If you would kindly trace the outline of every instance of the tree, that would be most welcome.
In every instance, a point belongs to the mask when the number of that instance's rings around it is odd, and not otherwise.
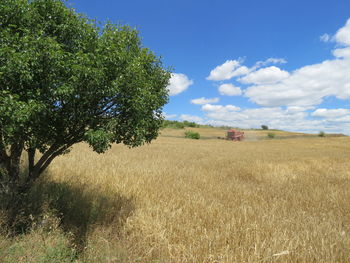
[[[87,142],[97,153],[103,153],[114,143],[123,143],[131,147],[139,146],[156,138],[163,121],[162,108],[168,99],[167,87],[170,76],[170,72],[162,66],[161,60],[146,48],[142,47],[137,31],[129,27],[107,23],[101,30],[94,21],[88,19],[69,8],[60,0],[1,0],[0,7],[0,182],[3,187],[2,191],[9,191],[15,194],[25,192],[57,156],[67,153],[74,143]],[[28,167],[21,172],[20,161],[23,153],[28,156]]]
[[[320,131],[318,135],[320,137],[325,137],[326,135],[324,131]]]
[[[264,130],[268,130],[268,126],[266,125],[261,125],[261,128]]]

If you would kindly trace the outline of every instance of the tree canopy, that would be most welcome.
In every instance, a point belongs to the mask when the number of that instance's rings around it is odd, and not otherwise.
[[[28,156],[28,171],[24,180],[27,184],[35,180],[56,157],[67,152],[74,143],[87,142],[97,153],[103,153],[114,143],[123,143],[131,147],[139,146],[156,138],[163,121],[162,108],[168,99],[167,87],[170,76],[170,71],[164,68],[159,57],[143,46],[136,30],[127,26],[108,23],[101,29],[95,22],[77,13],[59,0],[0,0],[0,169],[0,176],[18,186],[21,153],[26,152]]]

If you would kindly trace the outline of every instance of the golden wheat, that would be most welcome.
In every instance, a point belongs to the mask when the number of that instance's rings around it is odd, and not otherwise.
[[[182,136],[183,131],[169,130],[150,145],[132,149],[117,144],[104,155],[95,154],[84,144],[77,145],[70,154],[56,159],[49,171],[49,176],[55,183],[65,183],[81,189],[81,195],[94,195],[91,201],[101,198],[106,201],[105,207],[99,208],[98,213],[103,213],[103,220],[97,220],[88,228],[86,246],[81,262],[116,262],[121,259],[116,254],[124,253],[124,260],[131,262],[350,262],[350,141],[348,137],[332,138],[302,138],[282,140],[248,141],[237,143],[217,139],[199,140],[182,139],[170,136]],[[209,137],[222,135],[223,131],[200,131]]]
[[[247,131],[247,141],[233,142],[216,139],[224,136],[224,131],[217,129],[193,129],[201,133],[203,140],[182,139],[184,130],[165,130],[160,138],[149,145],[133,149],[116,144],[106,154],[100,155],[93,153],[86,144],[76,145],[70,154],[57,158],[51,166],[46,176],[51,183],[64,188],[68,196],[64,201],[66,213],[63,217],[66,229],[82,239],[84,246],[79,258],[80,262],[303,262],[350,262],[350,139],[346,137],[332,138],[304,137],[289,139],[257,140],[266,137],[267,131]],[[281,137],[289,135],[282,132],[275,132]]]

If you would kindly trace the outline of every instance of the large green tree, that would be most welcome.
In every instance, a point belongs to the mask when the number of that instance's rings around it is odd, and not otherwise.
[[[0,0],[0,7],[0,178],[4,191],[22,192],[29,188],[49,165],[55,157],[67,153],[72,145],[81,142],[87,142],[97,153],[102,153],[108,149],[112,143],[123,143],[132,147],[147,143],[158,136],[158,130],[162,124],[162,108],[168,99],[167,87],[170,76],[169,71],[163,67],[159,58],[146,48],[142,47],[137,31],[129,27],[107,23],[102,29],[94,22],[77,13],[59,0]],[[27,154],[28,165],[22,172],[20,162],[22,154]]]

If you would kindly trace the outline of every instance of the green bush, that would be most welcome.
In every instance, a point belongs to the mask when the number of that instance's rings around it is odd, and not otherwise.
[[[325,132],[321,131],[320,131],[318,135],[320,137],[325,137],[326,136]]]
[[[163,124],[163,128],[168,128],[179,129],[183,129],[185,126],[183,122],[176,121],[164,120]]]
[[[199,127],[199,125],[194,122],[190,122],[185,120],[186,121],[183,121],[184,126],[189,127]]]
[[[178,122],[174,124],[174,128],[181,129],[182,129],[186,126],[181,122]]]
[[[185,134],[185,138],[196,139],[200,139],[200,134],[198,132],[194,132],[189,130],[190,131],[186,131]]]
[[[268,138],[271,138],[272,139],[276,137],[275,133],[268,132],[270,133],[267,134]]]

